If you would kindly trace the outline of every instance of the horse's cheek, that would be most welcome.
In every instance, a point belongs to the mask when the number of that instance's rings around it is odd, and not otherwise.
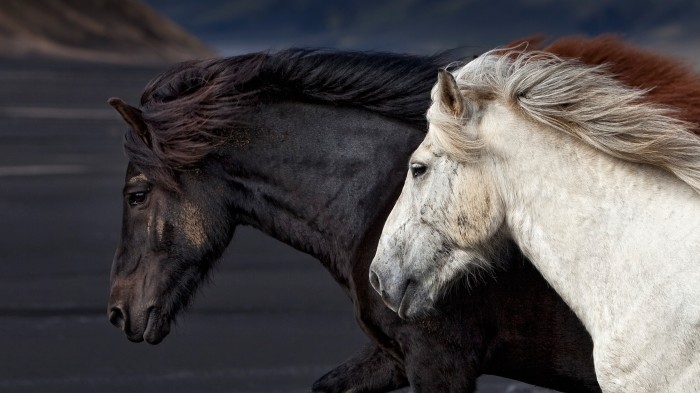
[[[207,235],[205,230],[204,217],[202,210],[198,205],[189,201],[183,201],[177,220],[188,244],[194,248],[202,248],[207,240]]]
[[[500,213],[498,206],[486,187],[478,186],[473,188],[467,193],[461,194],[455,206],[461,206],[456,215],[456,228],[454,233],[459,233],[459,239],[456,239],[461,246],[467,248],[473,248],[487,241],[492,237],[498,228],[498,224]]]

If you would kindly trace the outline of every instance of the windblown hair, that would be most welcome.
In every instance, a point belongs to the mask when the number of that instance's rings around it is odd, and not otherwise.
[[[678,60],[629,45],[614,35],[603,35],[593,38],[587,38],[578,36],[562,37],[541,49],[560,57],[577,59],[589,65],[605,65],[608,71],[617,79],[628,86],[646,90],[644,101],[678,109],[673,116],[689,122],[692,132],[700,135],[700,73],[695,72],[690,66]]]
[[[531,119],[568,134],[614,157],[633,162],[653,165],[668,170],[700,193],[700,139],[691,132],[697,130],[700,117],[684,116],[669,98],[668,104],[662,100],[648,98],[652,91],[626,85],[621,77],[616,78],[606,65],[588,65],[574,59],[564,59],[545,51],[497,50],[487,53],[453,72],[461,92],[469,100],[473,97],[491,97],[501,100]],[[463,132],[469,119],[456,119],[435,102],[428,111],[429,121],[435,125],[436,134],[434,140],[457,159],[467,161],[474,160],[474,152],[479,150],[481,142]],[[699,83],[683,87],[699,93]],[[459,124],[462,128],[461,132],[448,136],[440,134],[453,132]],[[432,93],[434,101],[439,99],[435,88]]]
[[[384,53],[337,51],[313,49],[290,49],[275,53],[258,53],[227,58],[184,62],[158,76],[148,84],[141,98],[142,117],[147,129],[145,138],[133,129],[125,135],[125,152],[132,163],[148,173],[150,178],[170,186],[174,186],[174,174],[195,166],[222,145],[237,141],[239,130],[249,128],[254,120],[252,116],[260,105],[274,101],[293,100],[363,108],[425,129],[426,122],[424,114],[430,103],[429,92],[439,67],[445,64],[447,54],[425,57]]]

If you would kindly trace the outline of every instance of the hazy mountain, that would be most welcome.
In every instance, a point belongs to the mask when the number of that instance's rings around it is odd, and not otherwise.
[[[196,57],[212,56],[213,52],[203,43],[141,1],[135,0],[1,0],[0,5],[0,55],[7,57],[53,57],[128,63],[171,62]]]
[[[152,6],[224,53],[233,53],[294,45],[324,46],[359,49],[400,50],[426,53],[462,45],[483,49],[506,43],[514,39],[542,32],[554,37],[566,34],[585,34],[592,35],[609,32],[619,33],[639,43],[668,47],[697,48],[700,41],[700,0],[588,0],[584,1],[524,0],[501,1],[497,0],[388,0],[384,1],[290,0],[200,0],[196,2],[180,0],[145,0]]]
[[[589,0],[580,2],[549,0],[373,0],[345,1],[327,0],[144,0],[150,7],[138,0],[0,0],[0,56],[52,56],[106,61],[135,62],[177,61],[188,58],[211,56],[211,46],[223,55],[293,46],[322,46],[351,49],[368,49],[427,53],[462,46],[468,51],[478,52],[526,36],[542,33],[555,37],[567,34],[619,33],[634,41],[700,60],[700,0]]]

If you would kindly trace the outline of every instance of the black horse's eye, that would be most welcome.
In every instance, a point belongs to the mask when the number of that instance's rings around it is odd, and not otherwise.
[[[410,164],[410,168],[412,175],[414,178],[418,177],[422,175],[426,172],[427,168],[424,164],[415,162]]]
[[[147,192],[139,191],[141,192],[137,192],[129,193],[128,196],[128,204],[131,206],[135,206],[144,202],[146,198],[147,194]]]

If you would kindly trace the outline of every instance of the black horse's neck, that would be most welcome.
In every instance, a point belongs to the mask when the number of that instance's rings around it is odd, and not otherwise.
[[[400,190],[409,156],[425,135],[422,129],[360,109],[294,102],[288,102],[263,106],[255,116],[259,122],[250,130],[257,135],[246,138],[225,158],[239,221],[258,228],[276,238],[321,260],[338,281],[350,285],[349,278],[355,251],[367,241],[377,241],[365,238],[369,229],[383,222]]]

